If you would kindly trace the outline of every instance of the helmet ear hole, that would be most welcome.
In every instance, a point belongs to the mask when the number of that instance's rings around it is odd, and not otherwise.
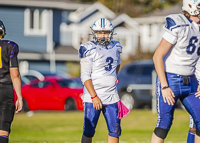
[[[3,29],[0,29],[0,39],[3,38],[4,38],[5,34],[5,33]]]
[[[4,25],[2,21],[0,19],[0,39],[4,38],[5,34],[6,34],[6,30]]]

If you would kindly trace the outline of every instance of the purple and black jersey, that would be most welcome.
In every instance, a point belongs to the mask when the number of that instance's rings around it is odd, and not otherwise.
[[[18,62],[17,55],[19,51],[19,49],[18,45],[14,42],[6,40],[0,40],[0,84],[12,84],[12,81],[11,80],[9,68],[16,67],[18,67]]]

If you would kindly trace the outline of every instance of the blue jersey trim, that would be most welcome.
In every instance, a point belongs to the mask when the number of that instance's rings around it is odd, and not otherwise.
[[[92,48],[88,50],[83,46],[80,46],[79,53],[79,57],[81,58],[86,57],[86,54],[90,51],[94,49],[96,49],[96,47]]]
[[[96,47],[92,48],[91,49],[86,51],[84,55],[84,58],[88,52],[94,49],[96,49]]]
[[[191,24],[193,21],[188,17],[184,15],[188,20]]]
[[[173,26],[177,25],[176,24],[173,19],[169,18],[166,18],[166,28],[169,29]]]
[[[108,45],[104,47],[103,48],[108,50],[114,48],[114,46],[118,43],[120,42],[114,41],[110,41],[112,42]]]
[[[87,50],[84,46],[80,46],[79,53],[79,57],[82,58],[83,58],[85,54],[84,54]]]
[[[189,26],[189,24],[184,24],[186,25],[179,25],[170,29],[171,31],[176,28],[180,27]]]

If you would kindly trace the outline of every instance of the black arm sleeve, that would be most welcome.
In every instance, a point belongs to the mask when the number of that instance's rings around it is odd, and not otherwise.
[[[17,56],[19,52],[19,48],[17,44],[15,42],[11,41],[3,41],[9,44],[10,45],[11,45],[10,57],[8,58],[10,58],[9,61],[9,65],[10,69],[12,67],[18,67],[18,60]]]
[[[14,67],[18,67],[18,60],[17,56],[13,56],[15,57],[10,58],[9,65],[10,68]]]

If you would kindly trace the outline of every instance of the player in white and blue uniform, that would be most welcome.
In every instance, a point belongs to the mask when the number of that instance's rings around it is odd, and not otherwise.
[[[183,0],[183,14],[174,14],[166,16],[166,23],[164,27],[165,32],[161,41],[155,52],[153,58],[157,74],[158,74],[156,95],[157,93],[157,107],[158,113],[157,124],[151,139],[151,143],[163,143],[170,129],[172,124],[175,105],[178,99],[182,102],[184,106],[193,118],[196,125],[196,130],[195,143],[200,142],[200,106],[199,102],[200,92],[199,93],[200,86],[198,86],[198,82],[194,74],[197,61],[200,55],[200,25],[198,24],[200,21],[198,7],[200,0]]]
[[[111,22],[105,18],[101,18],[96,21],[91,28],[92,30],[94,41],[90,41],[81,45],[79,51],[79,56],[81,59],[80,64],[81,62],[81,79],[84,85],[84,96],[83,100],[84,104],[84,125],[83,130],[82,143],[91,143],[93,137],[95,133],[95,129],[99,118],[100,113],[102,112],[105,118],[108,128],[109,133],[108,138],[108,142],[117,143],[119,142],[119,137],[121,133],[120,119],[117,118],[118,114],[118,109],[117,102],[120,100],[117,91],[116,84],[117,74],[121,62],[120,58],[120,54],[122,51],[122,47],[119,42],[112,40],[113,30],[113,26]]]
[[[187,143],[194,143],[194,139],[196,131],[196,126],[193,119],[191,115],[190,116],[190,123],[189,127],[190,127],[188,134],[187,141]],[[199,84],[200,84],[200,58],[197,62],[196,66],[195,75],[197,79]]]

